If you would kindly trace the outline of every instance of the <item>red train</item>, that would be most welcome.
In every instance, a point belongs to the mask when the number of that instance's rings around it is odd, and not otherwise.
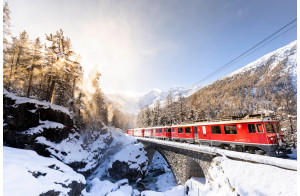
[[[270,156],[280,156],[289,152],[284,141],[282,132],[280,130],[280,126],[278,121],[274,120],[270,117],[266,117],[255,115],[249,115],[242,119],[222,121],[216,122],[208,121],[191,124],[159,127],[151,127],[127,130],[126,133],[135,136],[140,137],[153,138],[183,142],[204,144],[203,145],[217,146],[224,149],[234,150],[242,152],[247,152],[261,154],[266,154]]]

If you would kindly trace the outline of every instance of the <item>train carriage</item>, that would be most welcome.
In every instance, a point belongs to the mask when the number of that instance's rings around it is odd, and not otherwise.
[[[194,127],[191,125],[180,125],[178,126],[172,126],[171,129],[171,139],[175,141],[185,142],[190,143],[195,143],[195,138]]]
[[[153,137],[153,130],[155,129],[151,128],[146,128],[144,132],[144,137],[149,138]]]
[[[144,130],[146,129],[142,128],[138,128],[140,129],[134,129],[134,131],[133,135],[137,137],[144,137]]]
[[[171,138],[171,129],[167,127],[154,127],[153,129],[153,133],[151,137],[151,138],[155,138],[159,139],[168,140]]]
[[[141,129],[127,130],[128,134],[140,137],[144,137],[192,143],[215,146],[225,149],[261,154],[265,154],[272,156],[280,156],[279,151],[289,152],[283,139],[283,135],[280,129],[279,121],[273,119],[270,117],[265,117],[262,115],[249,115],[242,119],[222,121],[208,121],[191,124],[157,127],[139,128]]]
[[[195,143],[199,143],[208,145],[217,146],[227,149],[231,149],[241,151],[254,151],[264,153],[262,152],[267,152],[268,154],[273,153],[278,149],[278,145],[283,142],[283,138],[279,131],[279,126],[278,121],[273,120],[269,117],[258,120],[259,119],[249,119],[233,121],[213,122],[195,124],[197,125],[193,126],[197,128],[197,134],[194,134],[195,138]]]

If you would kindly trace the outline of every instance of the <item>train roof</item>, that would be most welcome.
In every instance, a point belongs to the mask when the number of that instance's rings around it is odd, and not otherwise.
[[[203,125],[227,124],[244,123],[265,122],[271,122],[278,121],[278,120],[271,118],[273,117],[267,116],[266,117],[262,114],[256,114],[254,115],[248,115],[242,118],[220,119],[216,119],[212,120],[205,119],[205,121],[192,123],[182,124],[167,126],[148,127],[144,128],[136,128],[139,129],[155,129],[160,128],[179,127],[200,126]]]
[[[207,125],[224,124],[228,124],[245,123],[263,122],[270,122],[279,121],[274,119],[273,119],[270,117],[264,117],[266,118],[258,119],[249,119],[233,120],[229,120],[221,121],[223,120],[216,121],[218,120],[208,121],[200,122],[185,124],[173,125],[169,127],[179,127],[177,126],[184,127],[192,126]]]

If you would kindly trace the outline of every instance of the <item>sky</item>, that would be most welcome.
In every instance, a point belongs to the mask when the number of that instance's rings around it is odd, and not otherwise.
[[[100,87],[106,92],[114,92],[130,94],[136,94],[145,93],[153,89],[167,90],[174,86],[183,87],[189,87],[196,84],[202,79],[259,42],[297,17],[297,0],[253,0],[249,1],[241,0],[141,0],[50,0],[9,0],[8,4],[11,11],[11,29],[14,36],[25,30],[29,33],[31,39],[38,37],[44,39],[46,34],[55,33],[58,29],[63,29],[65,35],[70,38],[74,50],[83,57],[81,62],[86,76],[96,67],[101,73]],[[297,39],[296,27],[285,34],[209,80],[201,84],[206,85],[246,65],[254,60],[287,44]]]

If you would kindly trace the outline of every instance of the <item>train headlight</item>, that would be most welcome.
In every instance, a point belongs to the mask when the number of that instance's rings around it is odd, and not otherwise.
[[[272,137],[269,139],[273,141],[273,138]]]

